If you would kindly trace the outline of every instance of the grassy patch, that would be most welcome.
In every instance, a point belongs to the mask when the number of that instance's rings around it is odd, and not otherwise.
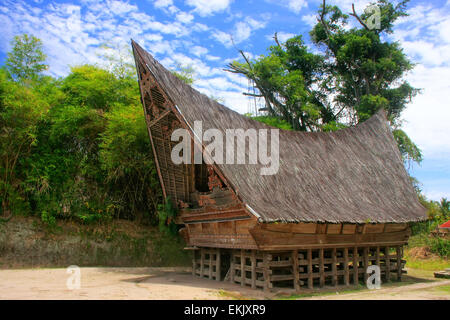
[[[239,293],[231,292],[223,290],[219,290],[217,294],[218,294],[218,296],[225,299],[238,300],[255,300],[252,298],[244,296]]]
[[[443,285],[445,286],[440,286],[435,288],[435,290],[443,292],[450,295],[450,285]]]
[[[299,294],[285,295],[278,295],[273,299],[282,300],[295,300],[299,299],[312,297],[317,296],[326,296],[339,294],[354,293],[359,292],[366,289],[367,291],[367,287],[362,285],[363,284],[359,284],[358,286],[346,288],[339,288],[338,290],[328,289],[326,288],[319,291],[315,291],[307,292]]]
[[[440,271],[450,267],[450,262],[446,259],[433,258],[431,259],[415,259],[406,257],[407,263],[406,267],[407,266],[408,268],[419,269],[427,271]]]

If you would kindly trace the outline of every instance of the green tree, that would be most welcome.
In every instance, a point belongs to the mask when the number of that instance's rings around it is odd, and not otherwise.
[[[139,102],[139,93],[136,80],[130,76],[120,78],[113,73],[100,67],[91,65],[74,66],[69,74],[62,82],[62,89],[66,96],[66,103],[75,106],[86,106],[93,109],[107,111],[115,104],[135,104]]]
[[[192,66],[184,66],[180,64],[179,63],[176,69],[171,72],[177,77],[184,82],[189,85],[191,85],[194,83],[195,79],[194,77],[195,71]]]
[[[41,40],[31,35],[25,34],[21,35],[15,36],[11,43],[13,49],[8,53],[8,57],[6,61],[6,65],[10,73],[15,80],[22,81],[29,81],[34,80],[39,76],[41,72],[48,69],[48,65],[44,63],[46,59],[46,56],[43,51],[43,45]]]
[[[400,128],[400,115],[410,101],[419,91],[407,82],[404,77],[414,66],[402,50],[398,42],[388,41],[386,36],[393,32],[393,24],[398,18],[406,15],[407,0],[399,2],[396,6],[384,0],[380,0],[375,3],[380,12],[380,25],[378,29],[370,28],[366,22],[371,17],[369,12],[359,16],[353,7],[352,13],[346,15],[336,6],[329,6],[324,1],[318,13],[318,21],[309,34],[319,50],[319,54],[310,52],[300,35],[280,44],[275,33],[275,45],[270,47],[268,53],[250,61],[241,51],[244,62],[234,62],[228,65],[228,71],[244,75],[253,81],[258,92],[255,96],[264,98],[268,115],[277,117],[290,123],[295,130],[308,131],[326,131],[335,130],[364,121],[382,108],[386,110],[396,139],[404,160],[422,161],[422,155],[420,150]],[[349,27],[350,15],[354,18],[359,27]],[[245,93],[251,97],[255,94]]]
[[[266,104],[266,109],[269,116],[281,118],[288,123],[296,130],[309,131],[320,130],[319,119],[330,121],[334,118],[327,106],[320,101],[320,93],[316,88],[323,69],[323,58],[319,55],[310,53],[301,36],[296,36],[280,44],[275,33],[276,46],[270,46],[268,56],[263,55],[251,62],[241,50],[241,54],[245,62],[241,63],[236,61],[229,64],[227,71],[244,75],[253,81],[259,93],[244,93],[249,96],[264,97]]]
[[[44,96],[35,91],[34,89],[11,80],[4,69],[0,69],[0,200],[3,215],[9,216],[11,212],[18,211],[24,206],[23,187],[23,177],[18,169],[26,157],[30,154],[32,146],[35,145],[37,139],[36,135],[37,125],[39,121],[46,112],[49,106]]]
[[[141,105],[128,105],[115,108],[106,114],[107,124],[105,130],[101,133],[99,160],[102,168],[105,172],[110,198],[114,199],[115,205],[126,211],[134,213],[130,216],[144,217],[141,212],[148,214],[156,211],[161,196],[159,183],[149,140],[145,119]]]

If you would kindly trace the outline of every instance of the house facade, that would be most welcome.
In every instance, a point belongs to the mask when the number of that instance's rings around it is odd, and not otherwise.
[[[277,287],[290,287],[298,291],[331,285],[352,285],[368,278],[367,268],[373,265],[379,266],[383,281],[400,280],[404,271],[403,248],[410,234],[408,223],[426,219],[426,210],[420,205],[410,181],[384,112],[379,112],[363,123],[337,132],[307,132],[279,131],[279,167],[277,173],[270,175],[260,175],[262,164],[237,164],[215,163],[202,140],[194,130],[195,121],[201,122],[204,130],[214,129],[224,133],[232,129],[268,130],[272,128],[232,111],[197,91],[177,78],[136,43],[132,42],[143,106],[153,153],[164,197],[170,199],[179,211],[178,222],[184,226],[181,230],[189,249],[193,251],[192,275],[268,290]],[[201,151],[205,161],[176,164],[171,159],[172,150],[178,143],[170,138],[177,128],[188,131],[191,145]]]

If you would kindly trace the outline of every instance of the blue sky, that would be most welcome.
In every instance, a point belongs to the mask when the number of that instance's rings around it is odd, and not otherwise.
[[[55,76],[64,76],[69,72],[70,66],[85,63],[105,64],[101,57],[105,51],[99,47],[104,43],[114,48],[113,53],[125,52],[131,37],[149,51],[168,68],[175,68],[179,64],[192,66],[196,71],[195,87],[202,92],[221,98],[226,106],[242,113],[248,112],[250,101],[241,94],[249,87],[246,78],[222,71],[226,64],[239,56],[238,49],[242,49],[251,57],[266,53],[267,47],[273,43],[273,35],[276,31],[282,41],[295,34],[301,34],[308,40],[308,32],[315,21],[315,15],[322,0],[164,0],[122,1],[110,0],[94,1],[90,0],[74,1],[17,1],[1,0],[0,5],[0,61],[4,61],[6,52],[10,49],[10,42],[15,34],[31,33],[43,40],[51,74]],[[408,171],[422,183],[423,190],[429,198],[437,200],[442,197],[450,197],[450,92],[450,0],[431,1],[415,0],[408,5],[409,17],[402,18],[396,23],[392,39],[400,42],[405,51],[417,65],[407,77],[412,85],[422,89],[422,94],[412,101],[403,115],[403,128],[424,152],[424,161],[420,166],[412,165]],[[327,3],[339,5],[344,12],[350,12],[352,1],[360,13],[370,1],[364,0],[328,0]]]

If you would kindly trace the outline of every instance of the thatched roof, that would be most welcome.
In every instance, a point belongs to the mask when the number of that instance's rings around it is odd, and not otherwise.
[[[334,132],[297,132],[280,130],[280,166],[277,175],[260,176],[260,165],[233,165],[221,164],[217,165],[238,195],[263,222],[285,222],[374,223],[407,222],[424,220],[426,216],[425,209],[419,202],[403,164],[401,156],[387,121],[384,111],[380,111],[368,120],[356,126]],[[159,85],[176,106],[181,115],[192,128],[194,121],[203,120],[203,129],[215,128],[224,132],[228,129],[268,128],[268,126],[248,118],[220,104],[182,82],[133,41],[134,49],[154,76]]]

